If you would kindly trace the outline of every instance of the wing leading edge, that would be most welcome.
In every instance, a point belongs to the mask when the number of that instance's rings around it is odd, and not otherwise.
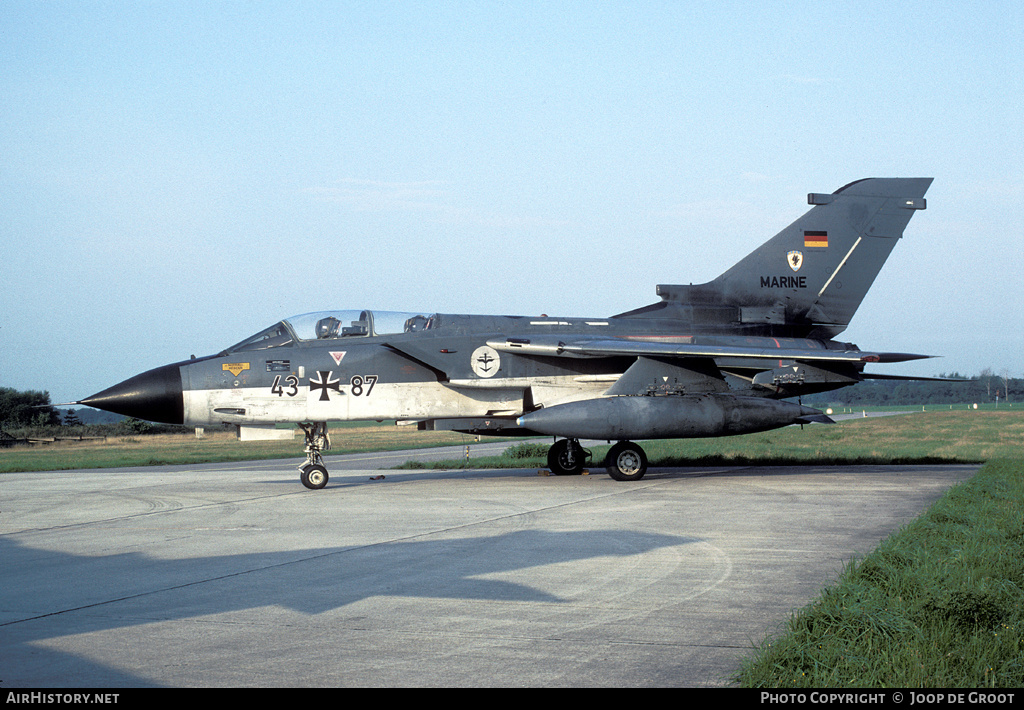
[[[597,358],[621,356],[651,356],[693,358],[732,358],[852,363],[895,363],[934,357],[922,354],[850,350],[837,350],[809,347],[783,347],[781,343],[775,348],[653,340],[633,340],[622,338],[560,338],[556,336],[540,336],[528,338],[491,339],[486,343],[497,351],[527,355],[579,358]],[[696,340],[688,335],[687,340]]]

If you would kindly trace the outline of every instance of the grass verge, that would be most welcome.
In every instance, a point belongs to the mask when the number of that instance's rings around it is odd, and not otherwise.
[[[734,681],[744,687],[783,688],[870,687],[934,687],[951,688],[1024,687],[1024,459],[989,461],[974,478],[951,489],[924,514],[893,535],[863,560],[851,562],[836,585],[825,589],[818,600],[792,616],[780,637],[765,640],[752,657],[744,661]]]

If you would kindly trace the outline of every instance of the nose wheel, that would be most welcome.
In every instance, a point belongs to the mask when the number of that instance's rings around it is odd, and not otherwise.
[[[302,423],[298,424],[305,434],[305,444],[306,462],[299,467],[300,475],[300,482],[309,489],[318,490],[325,487],[329,479],[329,475],[322,458],[321,451],[330,450],[330,442],[326,422],[318,422],[309,424]]]
[[[310,489],[316,490],[324,488],[329,480],[329,476],[325,467],[321,464],[313,464],[300,467],[300,480],[303,485]]]

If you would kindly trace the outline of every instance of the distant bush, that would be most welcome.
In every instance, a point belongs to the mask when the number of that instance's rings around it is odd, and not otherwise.
[[[503,454],[504,457],[518,460],[522,459],[543,458],[547,456],[549,445],[545,444],[525,442],[510,447],[505,450]]]
[[[119,427],[128,432],[141,435],[154,433],[156,426],[151,422],[134,418],[127,418],[118,424]]]

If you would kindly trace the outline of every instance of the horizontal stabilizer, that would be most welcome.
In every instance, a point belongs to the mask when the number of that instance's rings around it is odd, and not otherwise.
[[[887,352],[874,353],[879,358],[874,362],[883,363],[898,363],[922,359],[929,359],[937,356],[932,355],[909,353]]]
[[[946,382],[966,382],[971,380],[964,378],[928,377],[899,375],[881,374],[863,373],[859,376],[863,379],[899,381],[923,381]]]

